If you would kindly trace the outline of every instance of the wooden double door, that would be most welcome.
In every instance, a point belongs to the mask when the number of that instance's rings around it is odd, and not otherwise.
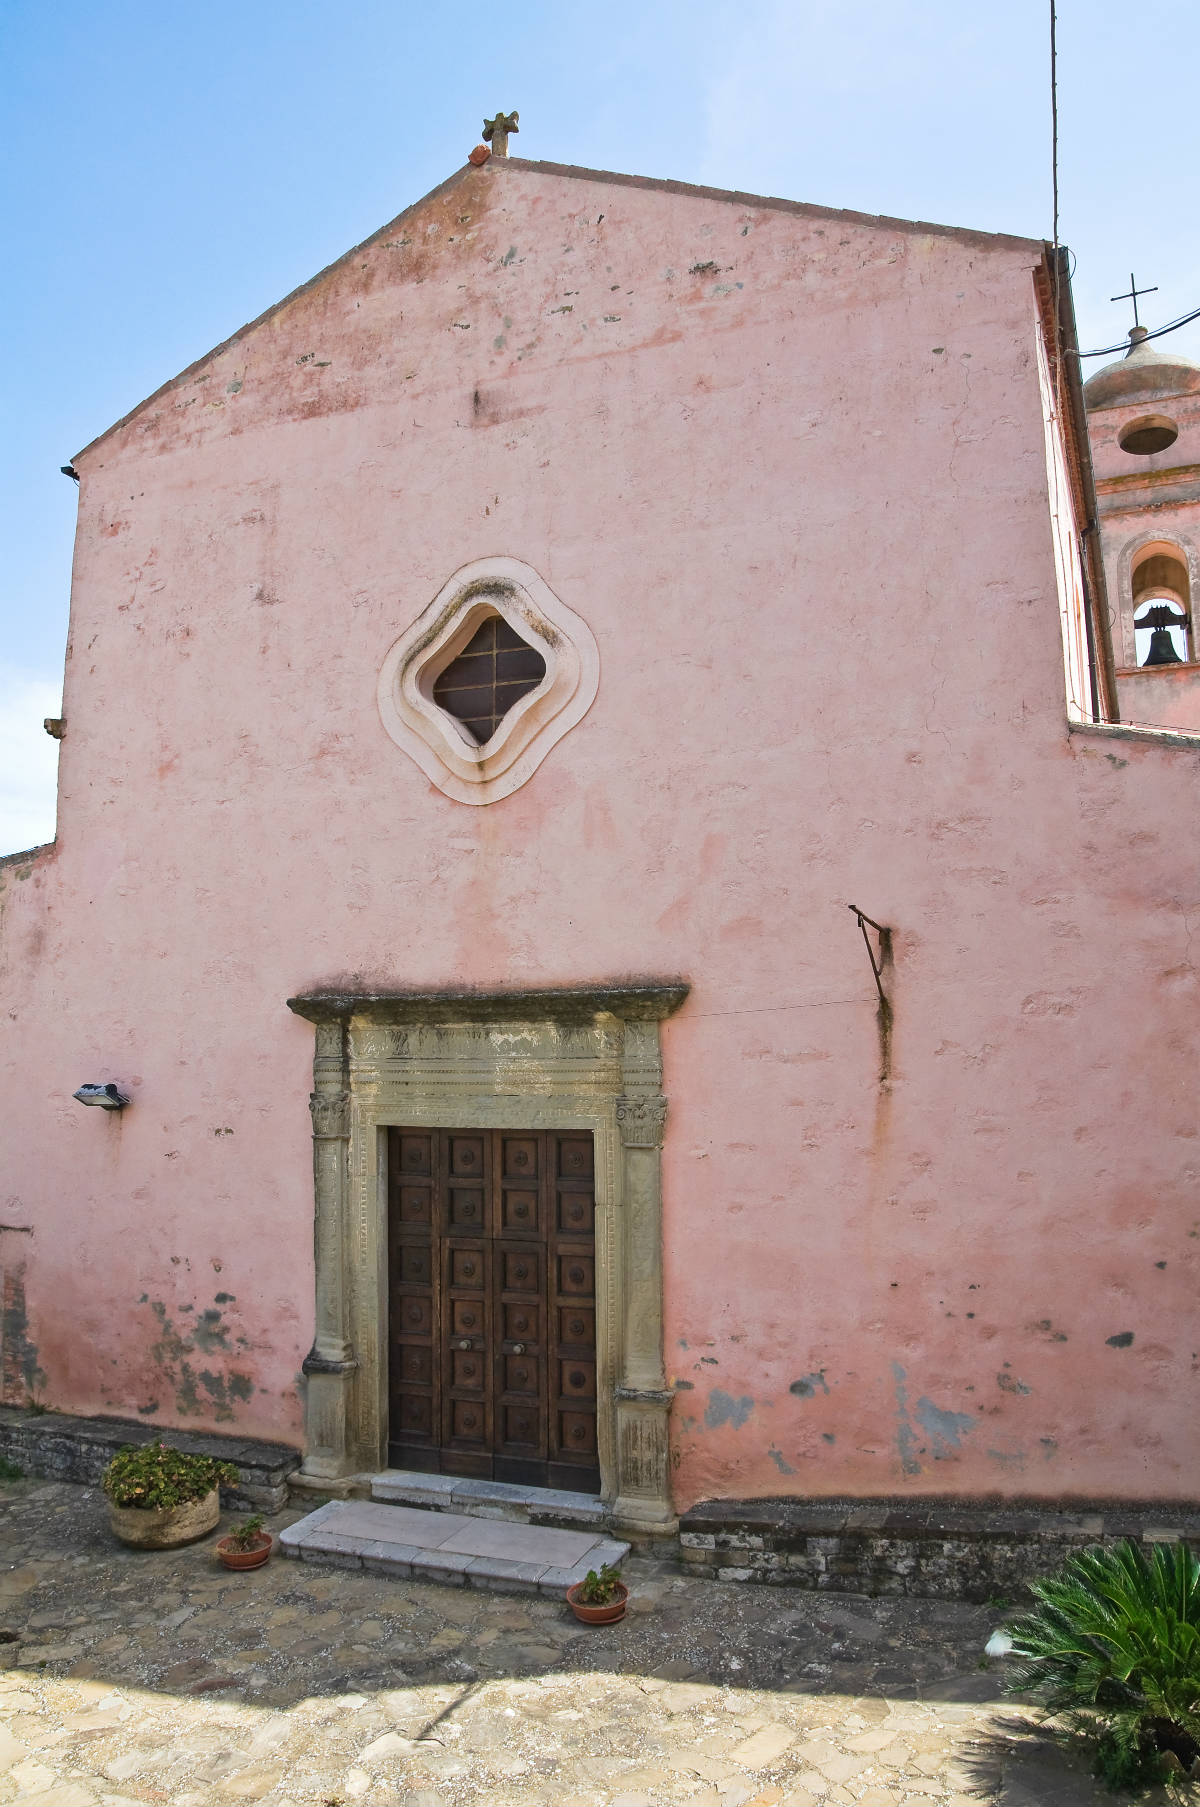
[[[388,1142],[390,1463],[397,1467],[599,1493],[596,1425],[596,1345],[593,1141],[590,1132],[391,1129]]]

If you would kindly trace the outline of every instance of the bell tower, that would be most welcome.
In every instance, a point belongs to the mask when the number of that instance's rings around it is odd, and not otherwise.
[[[1134,324],[1125,356],[1101,369],[1084,385],[1100,524],[1101,547],[1111,608],[1120,719],[1129,724],[1200,733],[1200,648],[1191,603],[1200,575],[1200,367],[1177,355],[1153,350],[1145,326]]]

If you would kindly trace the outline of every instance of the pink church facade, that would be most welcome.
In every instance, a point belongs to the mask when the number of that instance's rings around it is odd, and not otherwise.
[[[1189,927],[1200,901],[1190,822],[1200,740],[1120,726],[1079,383],[1066,379],[1042,244],[495,158],[451,181],[163,389],[82,453],[56,843],[0,864],[4,1079],[13,1111],[4,1159],[5,1400],[294,1443],[315,1480],[405,1464],[581,1484],[612,1501],[614,1522],[662,1530],[696,1500],[793,1496],[1192,1500],[1199,1152],[1191,1079],[1200,1041]],[[535,675],[485,743],[472,739],[450,680],[492,622],[497,697],[507,649]],[[114,1083],[130,1104],[110,1113],[74,1101],[80,1082]]]

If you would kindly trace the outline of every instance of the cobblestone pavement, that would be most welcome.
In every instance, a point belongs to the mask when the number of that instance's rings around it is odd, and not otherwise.
[[[1037,1714],[1000,1700],[997,1674],[979,1665],[996,1613],[942,1602],[871,1600],[699,1581],[644,1558],[626,1565],[634,1596],[624,1624],[606,1630],[582,1629],[557,1602],[405,1582],[279,1560],[252,1574],[230,1575],[217,1564],[210,1540],[177,1553],[129,1553],[110,1538],[104,1499],[94,1489],[24,1481],[0,1487],[0,1626],[22,1634],[21,1666],[0,1671],[0,1803],[70,1807],[156,1803],[193,1807],[260,1801],[267,1807],[534,1807],[979,1807],[1096,1807],[1113,1800],[1039,1730]],[[300,1514],[286,1511],[269,1522],[276,1531]]]

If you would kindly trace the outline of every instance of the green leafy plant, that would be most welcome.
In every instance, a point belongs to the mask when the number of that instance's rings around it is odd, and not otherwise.
[[[239,1551],[249,1551],[255,1548],[263,1536],[263,1515],[255,1514],[244,1521],[239,1527],[229,1534],[229,1540]]]
[[[0,1482],[14,1482],[23,1478],[23,1470],[15,1463],[6,1457],[0,1455]]]
[[[103,1489],[115,1506],[150,1509],[175,1507],[205,1497],[216,1485],[236,1483],[238,1472],[232,1464],[166,1447],[159,1440],[148,1445],[122,1448],[109,1464],[102,1478]]]
[[[1148,1550],[1128,1540],[1115,1545],[1091,1548],[1072,1555],[1059,1573],[1031,1584],[1036,1605],[1006,1627],[1014,1646],[1006,1686],[1010,1692],[1029,1691],[1042,1698],[1050,1713],[1093,1745],[1095,1770],[1114,1789],[1162,1780],[1171,1770],[1188,1772],[1200,1756],[1200,1563],[1186,1545],[1154,1545]]]
[[[578,1597],[582,1604],[593,1606],[609,1605],[618,1598],[623,1586],[619,1570],[605,1563],[599,1571],[589,1570],[583,1581],[579,1584]]]

